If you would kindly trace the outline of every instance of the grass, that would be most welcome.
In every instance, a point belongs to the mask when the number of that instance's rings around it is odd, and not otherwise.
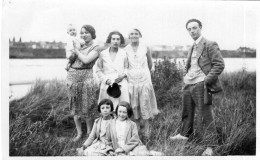
[[[80,147],[87,137],[74,144],[71,140],[76,133],[74,122],[68,111],[68,102],[65,81],[59,81],[55,80],[47,81],[37,80],[29,92],[21,99],[11,101],[9,105],[10,110],[9,117],[10,132],[9,133],[9,152],[10,156],[76,156],[75,148]],[[214,94],[212,107],[214,111],[219,139],[216,146],[214,147],[215,155],[255,155],[256,145],[256,73],[251,73],[244,71],[232,73],[223,73],[220,77],[224,90],[222,93]],[[150,141],[146,144],[149,149],[161,151],[170,156],[178,156],[182,155],[189,156],[201,155],[207,144],[214,143],[211,135],[206,135],[201,139],[193,139],[186,144],[180,141],[170,142],[168,137],[177,134],[180,128],[181,116],[181,96],[182,72],[176,68],[175,64],[166,60],[156,65],[155,70],[152,74],[152,79],[156,95],[159,108],[161,112],[155,119],[151,120],[151,128]],[[83,125],[83,132],[86,132],[85,122],[82,121]]]

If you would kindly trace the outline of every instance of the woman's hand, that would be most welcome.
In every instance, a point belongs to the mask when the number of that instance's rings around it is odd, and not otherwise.
[[[125,151],[121,148],[117,148],[115,151],[115,153],[123,153]]]
[[[111,85],[112,83],[112,82],[109,78],[106,82],[107,85]]]
[[[126,74],[123,74],[119,75],[119,77],[115,79],[115,83],[119,83],[120,82],[125,78],[126,78]]]

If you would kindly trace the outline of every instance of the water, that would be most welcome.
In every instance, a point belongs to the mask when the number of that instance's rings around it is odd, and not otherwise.
[[[33,83],[37,79],[49,80],[54,79],[65,79],[67,73],[65,69],[66,63],[66,59],[9,59],[9,81],[11,85],[10,88],[9,95],[12,95],[11,99],[20,98],[26,94],[32,85],[27,83]],[[232,72],[242,70],[243,68],[249,71],[256,71],[256,58],[225,58],[225,68],[224,72]],[[183,65],[183,58],[176,59],[177,64]],[[163,59],[158,59],[161,60]],[[173,61],[175,60],[170,60]]]

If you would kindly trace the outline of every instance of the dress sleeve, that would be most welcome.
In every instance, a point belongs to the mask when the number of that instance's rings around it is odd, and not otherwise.
[[[99,59],[97,61],[96,69],[96,73],[98,77],[102,83],[106,83],[107,79],[106,75],[104,74],[103,59],[102,53],[101,52]]]
[[[124,68],[123,72],[126,76],[127,75],[129,66],[128,55],[127,57],[127,52],[125,52],[124,64]]]
[[[127,153],[131,151],[140,143],[140,139],[138,135],[138,132],[137,127],[135,123],[132,123],[131,126],[131,137],[129,141],[127,141],[127,143],[121,148]]]
[[[96,122],[95,120],[94,125],[90,134],[88,138],[84,143],[83,145],[87,146],[86,147],[90,146],[97,137],[96,138],[97,126],[97,120]]]

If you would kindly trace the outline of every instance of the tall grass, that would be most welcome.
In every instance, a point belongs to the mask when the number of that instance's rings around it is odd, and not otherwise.
[[[87,137],[85,137],[77,143],[70,141],[76,132],[73,120],[68,111],[68,102],[65,82],[56,80],[48,81],[44,81],[38,80],[27,95],[21,99],[17,100],[11,101],[9,105],[10,111],[10,131],[9,138],[10,147],[9,151],[11,156],[72,156],[76,155],[75,148],[79,147]],[[217,127],[218,139],[217,144],[214,149],[216,155],[255,155],[256,131],[256,73],[251,73],[244,71],[232,73],[223,73],[220,77],[224,90],[222,93],[214,94],[212,107],[215,114],[215,119]],[[184,155],[201,155],[207,144],[214,143],[211,135],[204,136],[202,139],[193,139],[186,143],[179,141],[170,142],[169,137],[179,133],[181,118],[181,99],[182,73],[174,64],[166,60],[156,64],[155,70],[152,74],[152,79],[159,108],[161,113],[151,121],[151,132],[149,140],[146,144],[148,148],[164,152],[167,155],[177,156]],[[83,131],[86,132],[86,128],[83,121]]]

